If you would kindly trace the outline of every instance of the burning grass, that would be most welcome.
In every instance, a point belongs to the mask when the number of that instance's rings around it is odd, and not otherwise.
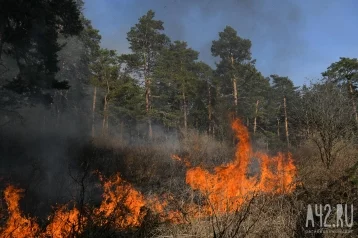
[[[75,205],[71,210],[66,205],[57,207],[49,219],[48,225],[43,229],[36,223],[36,219],[25,217],[20,210],[19,203],[23,191],[10,185],[4,190],[4,197],[7,207],[7,214],[1,214],[8,219],[0,231],[1,237],[67,237],[82,234],[90,222],[92,226],[109,228],[119,231],[141,226],[146,216],[150,213],[156,214],[160,222],[167,222],[175,224],[187,223],[200,218],[210,217],[218,214],[222,215],[234,213],[239,210],[258,193],[277,194],[290,194],[295,188],[296,168],[290,155],[279,154],[273,157],[252,150],[247,129],[237,120],[233,122],[232,127],[239,141],[237,145],[234,160],[227,164],[215,167],[213,173],[200,166],[191,167],[191,162],[187,159],[174,155],[173,158],[185,164],[187,168],[186,175],[186,182],[192,190],[192,195],[196,191],[200,193],[202,202],[192,199],[185,201],[180,201],[173,195],[169,193],[151,196],[145,196],[131,184],[123,180],[118,173],[107,178],[99,174],[103,190],[102,201],[99,207],[91,208],[87,204],[85,210],[89,210],[87,218]],[[260,163],[260,173],[248,177],[248,169],[251,162],[256,157]],[[176,207],[169,205],[174,203],[181,205]]]

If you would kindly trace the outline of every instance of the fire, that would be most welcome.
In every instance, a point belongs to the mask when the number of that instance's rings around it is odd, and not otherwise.
[[[72,234],[80,234],[86,223],[86,219],[80,215],[80,211],[76,208],[69,210],[67,205],[59,206],[55,211],[53,215],[48,218],[50,222],[42,233],[34,218],[27,218],[22,215],[20,210],[19,203],[23,190],[14,187],[10,185],[4,190],[4,197],[7,205],[8,215],[6,226],[0,230],[0,237],[14,237],[18,238],[39,237],[55,237],[57,238],[68,237]],[[110,220],[112,224],[116,229],[120,229],[137,226],[141,224],[142,219],[145,214],[142,210],[146,202],[142,194],[136,190],[129,184],[122,180],[118,173],[108,179],[100,175],[100,179],[103,184],[103,200],[99,208],[93,210],[96,225],[101,226],[107,225]]]
[[[160,197],[158,196],[154,196],[151,198],[147,199],[147,204],[150,209],[155,213],[159,215],[160,221],[165,222],[165,221],[169,221],[172,223],[176,224],[185,223],[183,216],[180,211],[171,209],[169,208],[169,204],[174,201],[175,201],[175,198],[170,194],[164,194]]]
[[[58,207],[52,217],[51,222],[47,227],[46,230],[44,237],[68,237],[72,234],[80,234],[81,232],[80,226],[80,222],[84,223],[85,219],[80,217],[80,213],[78,209],[74,208],[73,209],[68,211],[67,207],[66,205]]]
[[[5,189],[4,194],[5,201],[7,205],[8,211],[8,217],[6,225],[2,230],[0,227],[0,237],[18,237],[20,238],[35,237],[40,230],[38,224],[31,218],[27,218],[23,216],[20,210],[19,203],[21,197],[23,192],[23,190],[10,185]]]
[[[209,213],[216,212],[225,212],[237,209],[250,195],[259,192],[274,193],[291,193],[295,188],[294,180],[296,173],[296,168],[293,163],[292,157],[289,153],[287,158],[281,153],[272,158],[265,154],[259,152],[255,153],[252,150],[249,139],[249,135],[246,127],[238,119],[232,123],[232,127],[239,142],[237,146],[234,160],[229,164],[216,167],[213,174],[200,167],[191,168],[187,171],[186,178],[186,182],[195,190],[199,190],[202,194],[206,195],[211,208],[208,208]],[[248,168],[252,158],[258,158],[261,163],[260,174],[252,177],[247,176]]]
[[[295,188],[296,167],[293,162],[291,154],[285,156],[282,152],[273,157],[263,153],[253,151],[251,147],[247,128],[237,119],[232,123],[232,127],[239,142],[236,147],[235,158],[228,164],[214,168],[214,173],[199,167],[192,167],[188,158],[183,159],[175,155],[171,157],[184,163],[188,169],[186,175],[186,182],[192,189],[200,192],[206,199],[203,204],[196,203],[192,200],[188,202],[177,200],[172,194],[165,194],[160,197],[156,195],[147,198],[130,184],[122,179],[118,173],[108,178],[99,174],[103,189],[102,201],[99,207],[92,209],[85,205],[85,209],[91,217],[85,217],[75,206],[69,210],[67,205],[57,207],[53,215],[49,217],[49,223],[43,232],[33,218],[27,218],[21,212],[19,203],[23,190],[10,186],[5,189],[4,196],[7,207],[7,215],[0,214],[1,219],[7,217],[5,226],[0,228],[0,237],[67,237],[82,233],[85,226],[91,221],[93,225],[100,227],[111,227],[118,230],[140,226],[149,211],[156,213],[162,222],[167,221],[174,223],[184,223],[196,218],[208,216],[219,213],[236,211],[252,195],[258,193],[285,194],[292,192]],[[260,171],[257,175],[248,176],[249,166],[253,159],[257,159],[260,163]]]
[[[145,204],[145,200],[142,194],[133,188],[133,186],[126,182],[122,180],[118,173],[110,178],[106,179],[100,175],[100,178],[103,184],[104,193],[103,194],[103,200],[99,208],[95,209],[94,213],[99,216],[102,215],[105,219],[101,220],[99,225],[103,226],[105,222],[113,219],[116,228],[122,229],[123,228],[136,226],[140,225],[141,221],[145,215],[142,209]]]
[[[187,158],[183,158],[185,159],[179,157],[178,155],[173,155],[170,157],[174,160],[178,160],[176,161],[182,162],[184,163],[186,167],[191,167],[191,163],[189,162]]]

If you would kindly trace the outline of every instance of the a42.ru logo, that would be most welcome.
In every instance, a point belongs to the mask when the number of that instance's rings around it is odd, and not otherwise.
[[[353,228],[353,211],[354,213],[353,205],[341,204],[337,204],[336,206],[332,206],[329,204],[321,205],[323,204],[316,204],[312,205],[310,203],[307,207],[306,225],[305,223],[306,228]]]

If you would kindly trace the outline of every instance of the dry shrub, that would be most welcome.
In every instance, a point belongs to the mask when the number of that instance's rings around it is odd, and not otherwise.
[[[299,172],[299,177],[307,189],[321,189],[331,181],[335,181],[339,178],[346,175],[347,171],[354,166],[357,161],[358,150],[354,144],[341,140],[343,141],[338,142],[341,144],[346,143],[345,149],[340,151],[337,155],[335,159],[330,168],[327,168],[322,162],[317,147],[311,142],[307,142],[299,148],[298,148],[294,154],[295,159],[298,164]]]
[[[209,135],[204,133],[199,133],[194,130],[189,130],[181,133],[184,135],[180,142],[180,151],[184,157],[188,158],[193,166],[201,165],[207,167],[211,167],[226,163],[232,160],[234,153],[234,147],[229,145],[224,142],[221,142]]]
[[[313,143],[307,142],[294,152],[299,174],[299,179],[304,185],[305,189],[300,188],[291,195],[279,196],[266,195],[257,197],[250,206],[249,210],[245,213],[247,205],[243,205],[241,209],[235,212],[217,216],[201,218],[187,218],[188,222],[184,224],[162,223],[154,216],[148,216],[140,227],[141,232],[131,237],[220,237],[225,238],[234,237],[306,237],[305,224],[307,204],[313,203],[334,204],[337,200],[327,195],[332,189],[332,181],[338,181],[356,161],[357,149],[349,143],[344,150],[340,151],[331,167],[327,169],[321,161],[318,150]],[[177,203],[171,203],[168,208],[186,213],[182,204],[187,204],[193,195],[193,191],[185,184],[185,175],[186,171],[185,164],[171,159],[171,155],[176,154],[189,160],[192,166],[200,165],[207,168],[212,168],[218,165],[227,163],[233,158],[234,148],[227,144],[219,142],[206,134],[200,134],[195,131],[187,130],[179,142],[173,141],[162,143],[147,144],[132,146],[119,144],[114,141],[109,149],[108,143],[104,143],[107,151],[103,156],[96,155],[95,159],[102,168],[120,172],[126,180],[133,184],[146,195],[151,194],[173,193]],[[348,183],[337,183],[333,186],[338,195],[342,197],[340,191],[350,188]],[[355,193],[351,193],[349,197],[354,197]],[[356,200],[350,200],[355,205]],[[97,142],[97,147],[101,143]],[[264,148],[264,143],[260,146]]]
[[[216,214],[211,217],[196,219],[192,219],[191,223],[178,225],[172,224],[163,224],[154,230],[151,237],[198,237],[203,238],[212,237],[221,238],[260,237],[275,237],[279,238],[294,237],[302,237],[303,232],[304,220],[305,215],[302,211],[302,203],[298,201],[296,194],[287,196],[258,195],[251,198],[236,211],[223,214]]]

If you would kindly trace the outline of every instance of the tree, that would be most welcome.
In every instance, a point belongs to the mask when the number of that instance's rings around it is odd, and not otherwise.
[[[2,57],[2,53],[15,58],[20,72],[16,79],[10,83],[7,87],[21,93],[26,92],[38,93],[41,89],[45,88],[68,89],[68,83],[55,80],[55,75],[59,69],[57,65],[58,61],[58,53],[62,47],[58,42],[59,35],[67,36],[78,35],[81,31],[83,27],[80,18],[80,12],[75,1],[71,0],[57,1],[44,0],[28,1],[16,0],[18,1],[7,0],[1,1],[0,12],[0,60]]]
[[[358,123],[358,115],[356,103],[357,93],[356,89],[358,85],[358,58],[350,58],[340,57],[340,61],[333,63],[328,67],[326,71],[321,74],[326,78],[327,81],[331,81],[340,85],[346,85],[348,89],[350,95],[353,111],[357,125]]]
[[[94,63],[100,52],[100,46],[101,36],[98,30],[93,28],[91,22],[83,17],[82,20],[84,25],[84,29],[81,33],[79,37],[84,47],[84,52],[82,56],[82,63],[86,65],[86,71],[83,77],[91,79],[93,77],[92,73],[90,69],[92,63]],[[92,105],[92,121],[91,125],[92,129],[92,137],[96,136],[95,135],[95,114],[96,110],[97,92],[97,88],[96,83],[93,88]]]
[[[328,82],[324,84],[315,84],[305,90],[305,94],[303,96],[303,113],[302,117],[304,121],[303,125],[307,125],[305,129],[309,137],[317,147],[319,151],[322,163],[328,168],[332,165],[340,151],[347,147],[349,141],[352,137],[352,131],[354,127],[354,119],[348,109],[349,108],[348,99],[346,95],[342,89],[331,82]]]
[[[295,107],[295,103],[298,101],[299,95],[297,91],[298,87],[295,87],[292,81],[288,77],[284,77],[276,75],[271,75],[272,83],[272,96],[273,94],[272,100],[273,106],[276,113],[277,127],[277,136],[281,137],[280,130],[282,120],[284,123],[285,134],[285,138],[287,146],[290,146],[289,131],[290,124],[292,125],[289,120],[290,116],[293,119]]]
[[[143,89],[139,86],[137,81],[125,73],[120,73],[118,80],[117,87],[113,89],[113,101],[112,112],[115,116],[114,119],[120,126],[120,139],[123,140],[124,132],[126,126],[131,132],[132,126],[136,125],[137,121],[139,121],[146,115],[142,112],[145,112],[145,105],[142,99],[142,95],[144,94]]]
[[[264,121],[267,115],[264,109],[267,105],[267,92],[269,91],[270,87],[269,83],[256,68],[254,64],[246,64],[245,69],[242,73],[242,78],[240,86],[238,90],[239,94],[239,100],[241,100],[241,103],[238,107],[240,112],[238,115],[245,119],[248,127],[253,130],[255,135],[259,124],[261,129],[262,129]]]
[[[57,106],[56,102],[60,98],[65,98],[65,101],[71,103],[72,108],[77,108],[77,112],[82,111],[83,113],[88,112],[88,108],[78,107],[78,106],[86,96],[86,89],[89,85],[90,78],[92,77],[90,69],[91,62],[94,62],[99,53],[101,37],[98,30],[94,29],[90,21],[83,16],[81,16],[81,20],[84,26],[84,28],[78,36],[70,37],[66,38],[61,36],[59,40],[63,47],[59,53],[59,62],[58,64],[60,69],[56,76],[59,81],[68,81],[70,86],[69,90],[63,91],[65,90],[56,91],[54,97],[54,102],[53,106]],[[92,116],[92,135],[94,131],[94,119],[95,113],[97,87],[93,87],[94,91],[93,95]]]
[[[217,71],[219,75],[230,78],[232,85],[233,101],[233,105],[235,114],[237,114],[238,98],[238,82],[240,79],[240,69],[242,72],[242,68],[244,64],[254,62],[251,59],[251,41],[247,39],[244,39],[238,36],[236,31],[230,26],[226,26],[223,32],[219,32],[219,40],[213,40],[211,50],[213,56],[218,56],[222,59],[218,65],[217,63]]]
[[[93,75],[92,79],[92,83],[96,86],[103,88],[105,93],[104,98],[103,110],[102,131],[105,135],[107,131],[108,133],[109,105],[110,101],[115,97],[115,90],[117,87],[120,67],[117,54],[114,50],[102,49],[99,52],[98,58],[96,60],[91,66],[92,73]]]
[[[195,72],[198,79],[195,95],[194,103],[193,108],[193,118],[196,124],[197,124],[196,128],[200,130],[199,126],[204,127],[208,134],[214,134],[214,120],[215,115],[214,108],[216,99],[215,94],[216,96],[215,88],[216,90],[214,79],[214,72],[212,68],[204,62],[201,61],[196,63]]]
[[[139,21],[127,34],[127,40],[129,41],[130,47],[135,57],[130,57],[130,65],[134,66],[134,68],[141,78],[143,78],[145,85],[145,97],[146,109],[148,124],[148,134],[151,139],[152,137],[152,130],[150,114],[151,114],[151,94],[152,76],[155,64],[158,57],[159,53],[163,48],[169,42],[169,38],[165,34],[161,33],[164,29],[162,21],[158,20],[154,20],[155,12],[151,10],[149,10],[146,15],[142,16]]]
[[[195,89],[197,78],[195,74],[195,62],[198,58],[199,53],[195,51],[188,47],[186,42],[179,41],[175,41],[168,49],[163,50],[159,59],[157,66],[155,70],[155,78],[156,82],[161,83],[165,88],[169,89],[170,88],[174,91],[172,100],[175,104],[180,106],[182,112],[183,124],[185,131],[188,127],[188,117],[190,104],[190,97],[192,96]],[[180,103],[177,103],[179,99]],[[174,108],[171,109],[175,110]]]

